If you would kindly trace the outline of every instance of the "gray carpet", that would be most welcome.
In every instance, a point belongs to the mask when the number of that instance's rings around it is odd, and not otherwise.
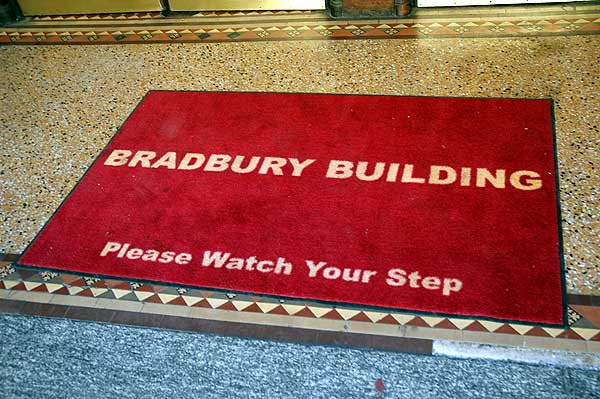
[[[377,398],[374,388],[375,378],[381,377],[385,385],[384,398],[600,398],[600,377],[598,371],[521,364],[501,361],[461,360],[439,357],[272,342],[77,321],[0,314],[0,335],[2,344],[0,352],[0,397],[11,398],[326,398]]]

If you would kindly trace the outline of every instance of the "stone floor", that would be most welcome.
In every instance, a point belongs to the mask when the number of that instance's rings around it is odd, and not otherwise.
[[[597,85],[600,74],[600,5],[588,5],[475,8],[418,10],[411,18],[399,20],[331,21],[321,12],[218,14],[164,17],[155,14],[141,15],[36,18],[0,29],[0,80],[0,92],[5,100],[0,108],[1,142],[0,251],[3,255],[1,296],[4,310],[31,313],[34,306],[14,305],[19,301],[65,307],[43,308],[48,312],[76,315],[79,308],[97,310],[96,315],[112,320],[118,310],[192,318],[215,318],[226,321],[346,331],[349,323],[356,332],[430,340],[440,339],[561,348],[582,351],[599,351],[600,331],[600,183],[598,174],[600,101]],[[153,89],[397,94],[402,95],[554,98],[565,255],[572,328],[539,330],[535,328],[489,322],[452,320],[392,314],[393,330],[382,329],[387,316],[368,317],[369,322],[353,320],[358,312],[330,316],[331,310],[312,305],[310,320],[323,323],[317,327],[296,309],[276,316],[297,318],[267,321],[270,306],[261,307],[265,319],[253,319],[246,307],[230,298],[220,298],[195,316],[190,310],[203,299],[155,286],[147,287],[149,294],[126,282],[91,281],[68,275],[54,276],[13,269],[9,264],[38,232],[145,93]],[[135,301],[120,300],[131,293]],[[114,313],[101,315],[102,308]]]
[[[595,368],[554,366],[474,359],[463,360],[439,356],[428,356],[372,350],[367,351],[329,346],[304,345],[203,334],[198,334],[77,321],[48,319],[0,314],[0,342],[4,343],[0,356],[3,398],[114,398],[131,399],[164,397],[227,398],[320,398],[324,399],[407,398],[485,398],[520,399],[525,397],[563,399],[594,399],[600,389],[600,355]],[[383,391],[380,395],[374,388],[378,378],[383,382]]]

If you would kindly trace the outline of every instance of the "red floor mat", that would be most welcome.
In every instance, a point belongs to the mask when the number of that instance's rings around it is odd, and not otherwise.
[[[536,100],[250,93],[150,92],[20,259],[20,265],[243,292],[454,315],[562,325],[564,307],[551,100]]]

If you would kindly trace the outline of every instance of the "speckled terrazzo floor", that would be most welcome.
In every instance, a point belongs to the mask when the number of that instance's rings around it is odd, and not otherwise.
[[[558,37],[395,40],[259,42],[199,44],[166,44],[115,46],[0,46],[0,93],[4,99],[0,112],[2,161],[0,169],[2,222],[0,233],[0,252],[20,253],[43,225],[148,89],[278,91],[453,96],[551,97],[555,100],[567,283],[569,292],[600,295],[600,183],[596,167],[600,156],[598,131],[600,108],[597,84],[600,73],[599,37],[595,36]]]

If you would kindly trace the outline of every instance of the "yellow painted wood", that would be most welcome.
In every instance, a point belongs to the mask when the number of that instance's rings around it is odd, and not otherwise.
[[[169,4],[172,11],[213,11],[236,10],[309,10],[326,9],[325,0],[170,0]]]
[[[160,0],[87,0],[83,1],[79,0],[17,0],[24,15],[28,16],[41,15],[57,15],[80,14],[112,13],[131,12],[141,12],[160,11],[163,9]]]

